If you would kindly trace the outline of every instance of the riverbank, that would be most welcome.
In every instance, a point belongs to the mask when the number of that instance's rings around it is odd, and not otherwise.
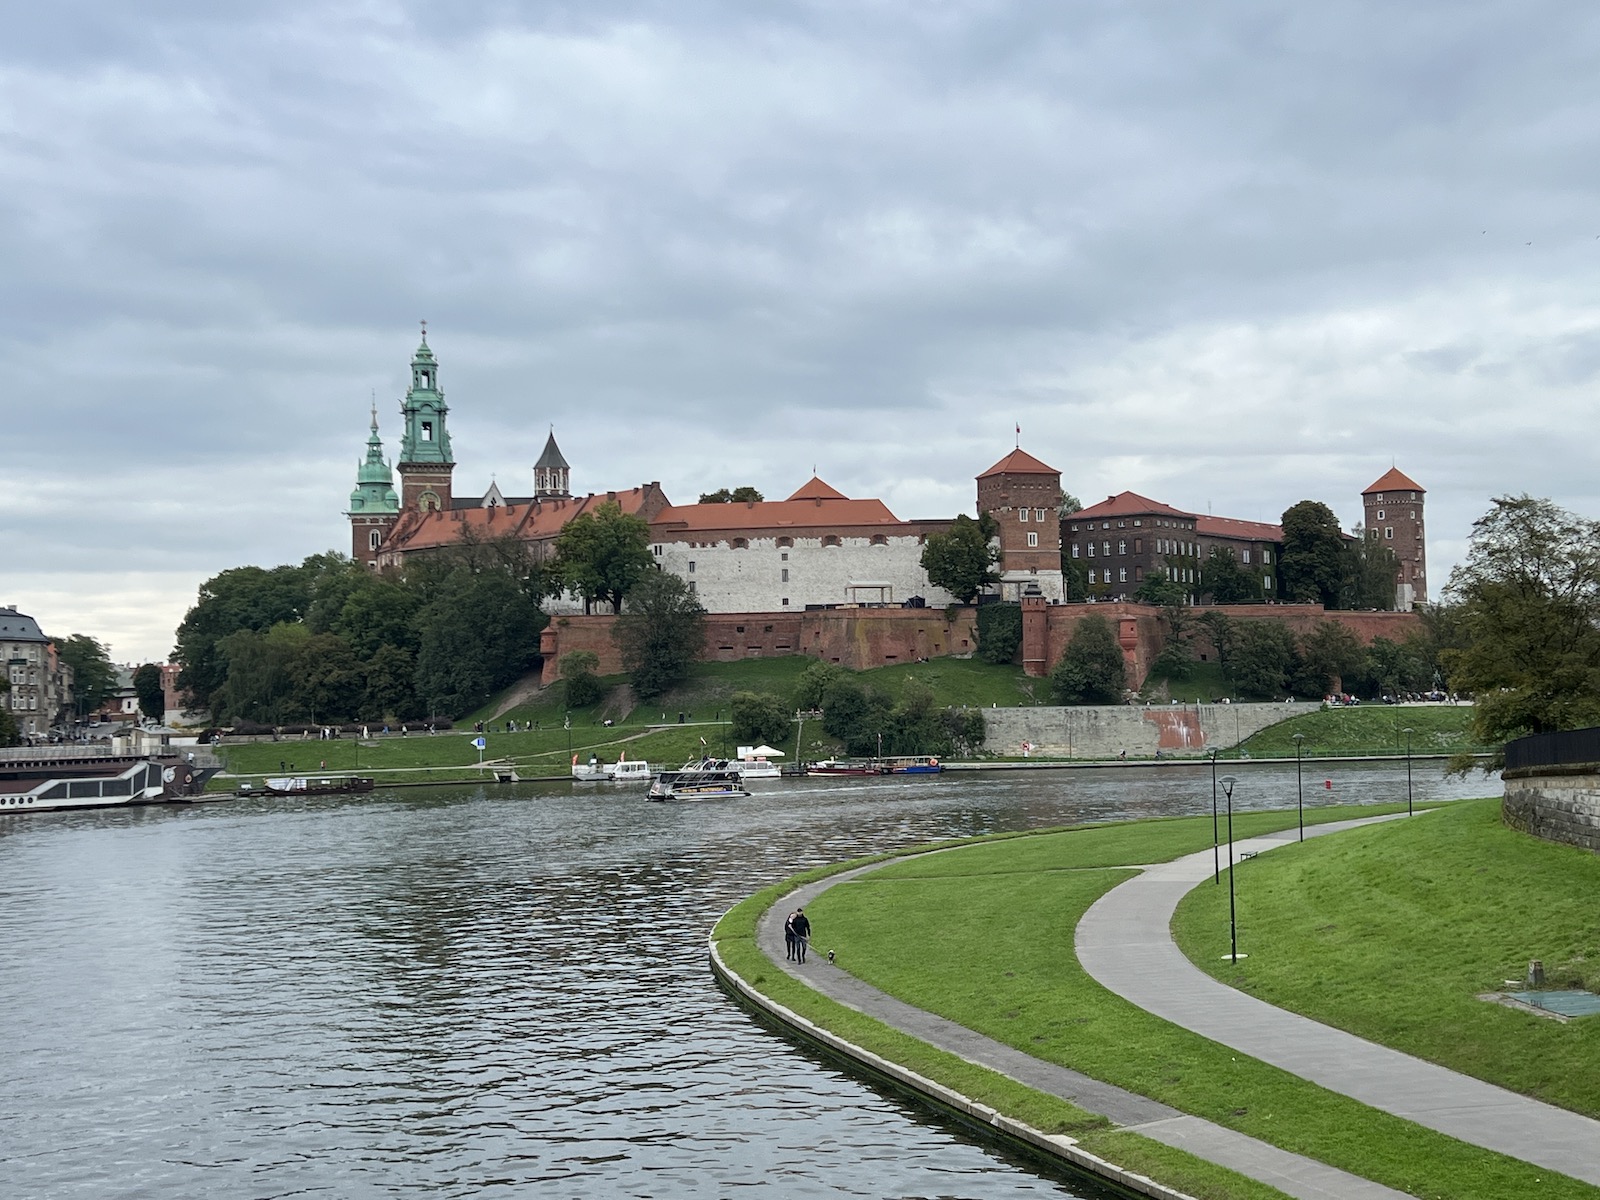
[[[865,983],[1040,1059],[1125,1088],[1243,1135],[1417,1195],[1504,1197],[1595,1196],[1596,1188],[1418,1127],[1178,1029],[1108,993],[1085,975],[1070,948],[1077,920],[1104,893],[1129,876],[1125,864],[1164,862],[1210,846],[1211,821],[1189,819],[1102,827],[989,842],[901,861],[824,894],[807,907],[820,933],[816,945],[837,951],[840,964]],[[807,987],[761,955],[753,935],[760,912],[783,897],[779,887],[731,911],[714,934],[721,957],[762,992],[828,1030],[840,1030],[841,1006]],[[1080,1138],[1095,1154],[1173,1182],[1172,1151],[1126,1130],[1100,1127]],[[1008,1098],[996,1096],[982,1102],[1051,1134],[1082,1116],[1055,1112],[1039,1097]],[[1187,1192],[1223,1197],[1261,1195],[1209,1166],[1180,1163]],[[1235,815],[1239,838],[1294,825],[1295,813]],[[1351,834],[1274,852],[1285,862],[1334,853]],[[1373,906],[1362,927],[1367,943],[1382,946],[1384,921],[1406,919]],[[961,1091],[934,1058],[921,1074]],[[1240,871],[1239,893],[1249,892],[1258,865],[1254,859]],[[1312,824],[1345,815],[1328,809],[1306,814]],[[1341,892],[1361,896],[1358,868]],[[861,1017],[843,1018],[845,1029],[858,1029]],[[1327,975],[1317,974],[1321,987],[1337,986]]]

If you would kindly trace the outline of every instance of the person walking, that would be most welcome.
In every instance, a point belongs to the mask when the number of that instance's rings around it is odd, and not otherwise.
[[[801,964],[805,964],[807,946],[811,930],[811,925],[802,908],[797,908],[791,920],[794,935],[795,953],[795,960]]]
[[[794,928],[795,913],[791,912],[786,918],[784,924],[784,931],[786,950],[786,960],[793,961],[796,956],[796,940]]]

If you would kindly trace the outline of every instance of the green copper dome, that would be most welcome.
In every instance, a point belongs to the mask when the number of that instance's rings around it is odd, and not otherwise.
[[[382,443],[378,431],[375,406],[372,411],[371,428],[365,461],[358,466],[357,486],[351,493],[349,514],[364,514],[393,515],[399,512],[399,500],[392,483],[391,466],[384,460]]]
[[[405,425],[401,443],[400,460],[402,464],[430,464],[453,465],[451,445],[445,422],[448,410],[439,384],[437,363],[423,333],[422,341],[411,363],[412,381],[401,407]]]

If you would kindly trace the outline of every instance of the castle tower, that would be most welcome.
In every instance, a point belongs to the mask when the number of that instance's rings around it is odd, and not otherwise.
[[[1409,612],[1414,604],[1427,602],[1424,508],[1425,490],[1396,468],[1392,468],[1362,493],[1366,537],[1380,540],[1399,558],[1399,570],[1396,580],[1396,609]]]
[[[1001,593],[1005,600],[1019,600],[1024,596],[1042,596],[1046,602],[1061,602],[1064,596],[1058,511],[1063,499],[1059,472],[1018,448],[977,477],[977,510],[993,517],[999,529]]]
[[[406,509],[415,508],[425,511],[450,510],[454,463],[446,423],[447,408],[438,378],[438,366],[427,343],[425,322],[421,343],[411,363],[412,379],[401,407],[404,425],[398,469],[401,477],[401,506]]]
[[[346,514],[351,523],[352,541],[351,557],[373,568],[384,537],[397,518],[399,510],[399,501],[393,486],[390,464],[384,459],[382,443],[379,437],[376,409],[374,404],[365,461],[358,466],[357,485],[351,494],[349,508]]]
[[[542,453],[534,467],[534,497],[539,500],[570,497],[569,466],[558,448],[552,430]]]

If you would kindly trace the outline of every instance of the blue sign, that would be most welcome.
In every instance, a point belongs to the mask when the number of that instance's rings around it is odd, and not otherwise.
[[[486,739],[480,736],[472,740],[472,744],[477,748],[481,750],[486,749]]]

